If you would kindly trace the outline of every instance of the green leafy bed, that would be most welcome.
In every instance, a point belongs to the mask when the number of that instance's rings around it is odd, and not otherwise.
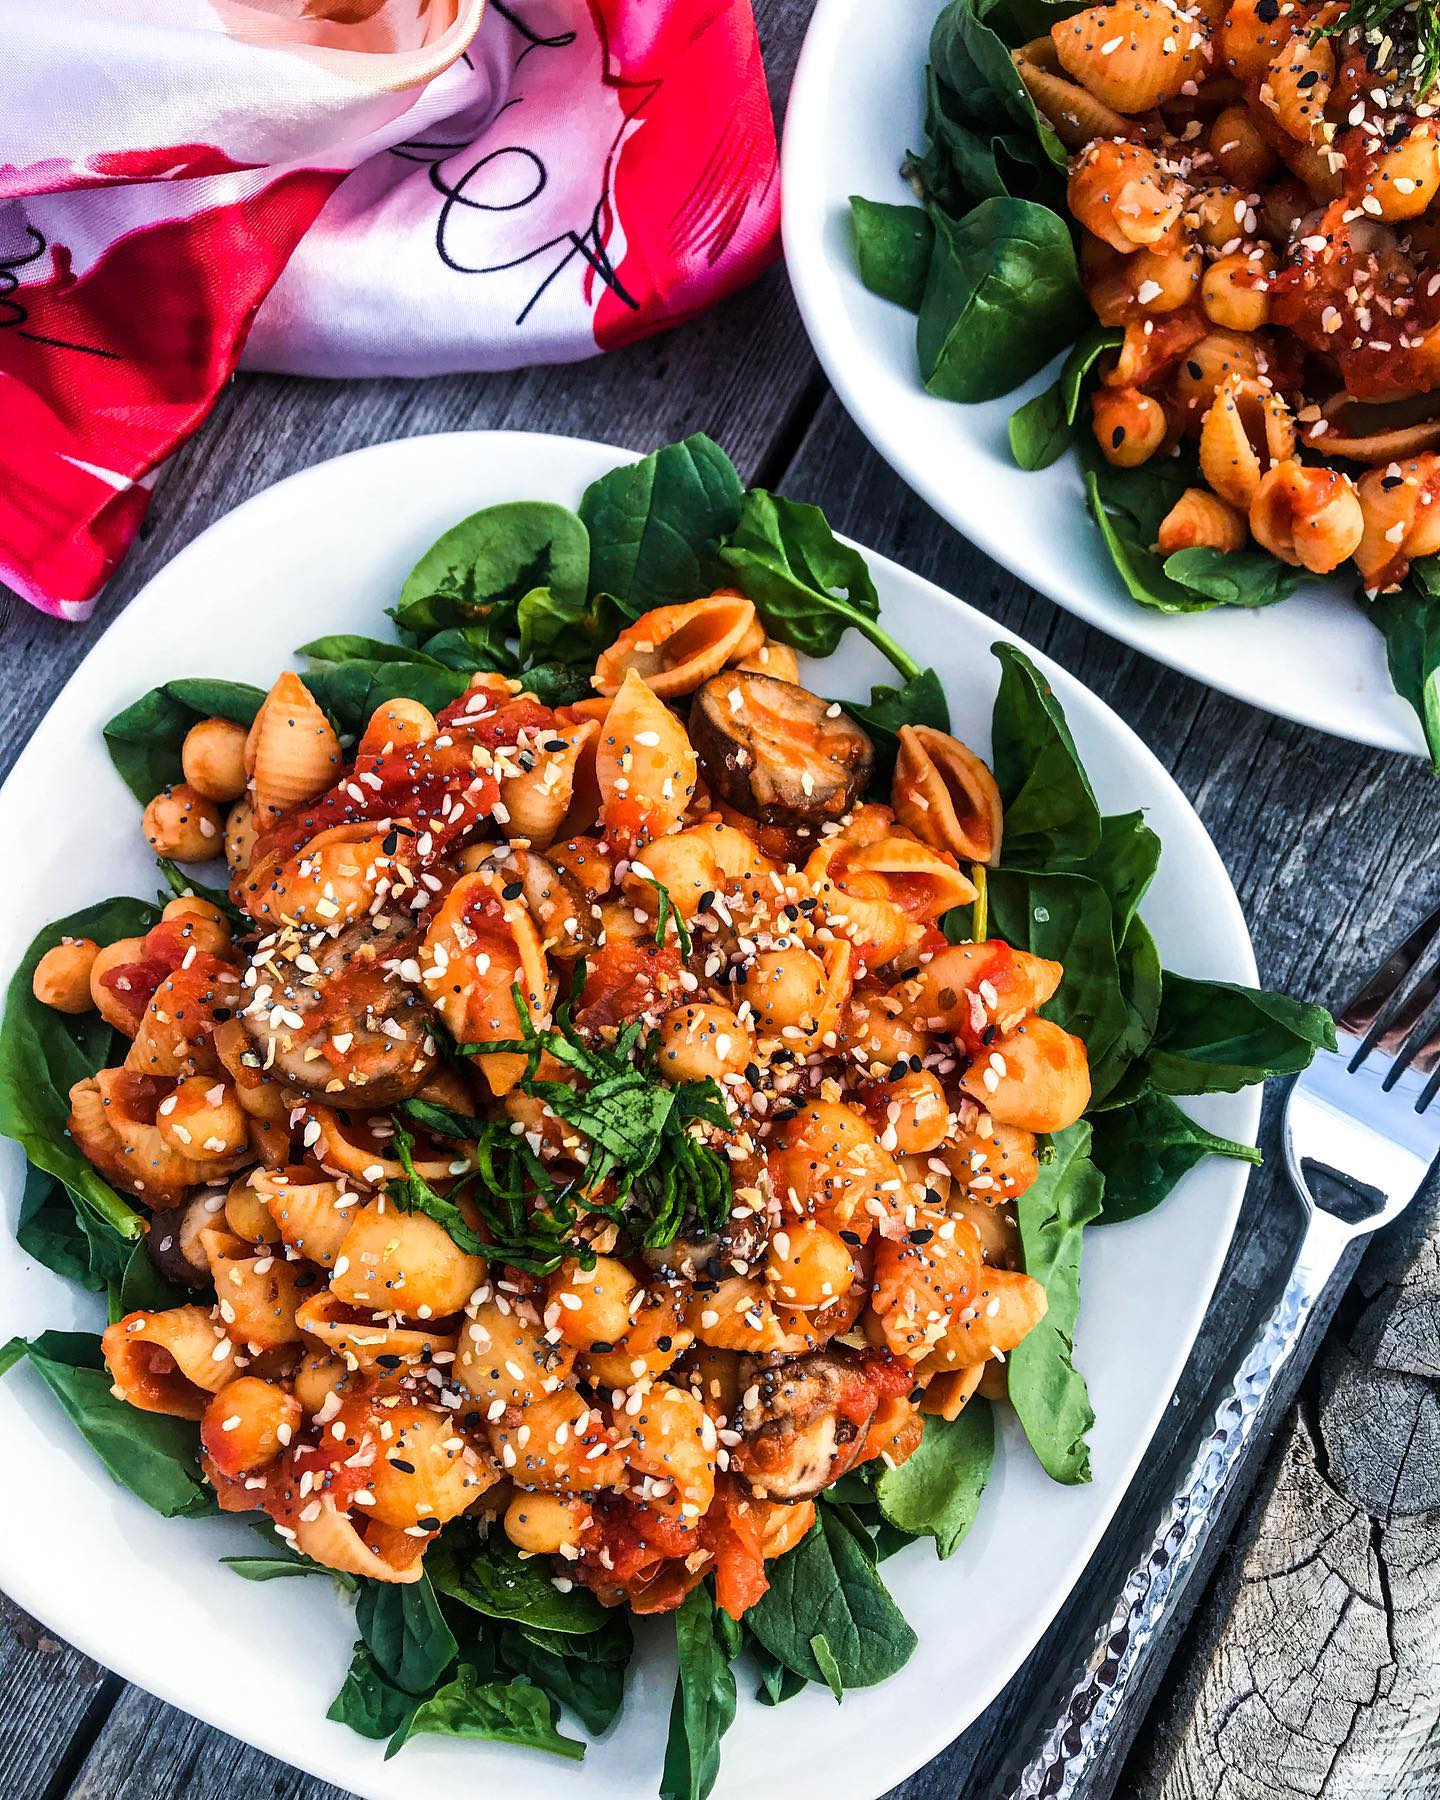
[[[1072,346],[1057,381],[1013,414],[1010,447],[1020,468],[1043,469],[1073,446],[1080,460],[1089,508],[1125,589],[1139,605],[1164,613],[1201,612],[1220,606],[1266,607],[1293,594],[1305,574],[1255,546],[1228,554],[1204,546],[1161,556],[1153,548],[1160,522],[1183,490],[1199,481],[1193,448],[1128,469],[1113,468],[1098,451],[1088,426],[1076,429],[1097,359],[1121,334],[1096,328],[1081,285],[1075,246],[1078,233],[1065,205],[1067,153],[1016,72],[1010,53],[1079,9],[1077,0],[949,0],[935,20],[924,77],[926,149],[906,155],[901,170],[921,203],[901,206],[852,196],[852,224],[859,274],[871,291],[917,314],[916,352],[924,386],[939,397],[964,402],[995,400],[1034,376],[1062,349]],[[1419,717],[1434,768],[1440,773],[1440,556],[1417,560],[1399,591],[1367,600],[1357,585],[1357,602],[1384,635],[1391,680]]]
[[[988,875],[989,927],[1015,945],[1064,962],[1065,977],[1047,1012],[1088,1042],[1095,1089],[1090,1116],[1055,1137],[1017,1211],[1026,1267],[1049,1291],[1049,1314],[1009,1360],[1009,1400],[1041,1464],[1060,1483],[1088,1480],[1089,1397],[1073,1352],[1085,1231],[1148,1213],[1200,1159],[1215,1154],[1257,1162],[1256,1150],[1212,1136],[1177,1106],[1174,1096],[1228,1091],[1301,1068],[1334,1031],[1325,1012],[1272,994],[1166,973],[1138,909],[1157,868],[1161,844],[1140,813],[1103,815],[1058,704],[1039,671],[1015,645],[996,644],[1001,673],[992,722],[995,770],[1005,805],[1005,864]],[[853,706],[884,752],[905,719],[949,727],[942,685],[883,632],[875,587],[862,556],[836,539],[819,511],[742,485],[722,451],[700,435],[600,478],[575,512],[540,502],[489,507],[446,533],[412,571],[393,610],[397,640],[333,635],[308,644],[309,684],[344,732],[356,733],[380,700],[405,694],[437,707],[459,696],[476,665],[507,669],[553,702],[585,692],[597,651],[645,608],[735,584],[753,599],[769,632],[811,656],[826,657],[852,626],[889,655],[899,680]],[[992,1408],[977,1398],[952,1422],[929,1419],[919,1451],[898,1469],[868,1464],[827,1491],[810,1534],[770,1568],[771,1591],[737,1624],[702,1584],[674,1615],[680,1667],[660,1788],[667,1800],[701,1800],[715,1779],[721,1737],[735,1717],[738,1661],[764,1704],[777,1704],[814,1682],[836,1693],[885,1680],[908,1660],[917,1642],[878,1573],[883,1558],[920,1537],[950,1557],[974,1520],[995,1452]],[[603,1732],[620,1709],[632,1643],[629,1618],[463,1519],[429,1548],[421,1582],[401,1588],[334,1576],[354,1596],[358,1643],[329,1715],[394,1751],[419,1732],[497,1740],[580,1758],[584,1743],[561,1729],[562,1710],[589,1734]],[[30,990],[37,958],[67,932],[108,942],[154,923],[156,907],[124,897],[89,908],[43,930],[11,982],[0,1043],[0,1130],[21,1143],[30,1162],[18,1238],[30,1257],[108,1298],[111,1317],[177,1300],[145,1255],[143,1218],[80,1155],[64,1130],[70,1084],[118,1058],[108,1027],[41,1007]],[[197,1517],[216,1508],[197,1466],[194,1426],[129,1408],[113,1396],[94,1335],[50,1332],[0,1352],[0,1370],[25,1357],[115,1480],[165,1516]],[[177,774],[185,730],[212,713],[248,722],[261,696],[238,683],[198,678],[157,687],[104,727],[113,761],[140,801]],[[237,1575],[257,1581],[328,1573],[291,1550],[260,1518],[261,1549],[224,1559]],[[465,1232],[455,1208],[414,1176],[406,1199]],[[426,1130],[471,1135],[475,1123],[423,1105],[407,1115]],[[491,1201],[510,1205],[515,1166],[493,1164]],[[672,1200],[641,1173],[633,1190],[658,1214]],[[967,910],[946,920],[948,935],[965,939],[981,923]],[[676,1113],[708,1104],[682,1087],[670,1102]],[[661,1143],[672,1119],[653,1108],[648,1139]],[[628,1140],[611,1148],[633,1168]]]

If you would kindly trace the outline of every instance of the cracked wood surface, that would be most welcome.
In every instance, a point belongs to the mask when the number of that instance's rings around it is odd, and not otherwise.
[[[682,331],[578,367],[417,382],[241,378],[164,478],[145,535],[86,627],[61,626],[21,607],[2,629],[0,773],[8,767],[33,722],[109,620],[153,573],[212,520],[283,475],[349,448],[418,432],[484,427],[550,430],[646,449],[700,427],[722,441],[745,476],[824,506],[836,526],[959,594],[1069,667],[1138,730],[1189,796],[1216,841],[1252,926],[1262,981],[1336,1004],[1436,898],[1417,874],[1433,862],[1436,787],[1418,763],[1310,734],[1178,677],[1055,609],[946,528],[870,451],[825,386],[807,346],[782,271]],[[1433,1212],[1373,1250],[1296,1412],[1293,1389],[1275,1396],[1246,1478],[1230,1496],[1188,1598],[1197,1623],[1175,1622],[1148,1668],[1122,1742],[1091,1791],[1170,1800],[1324,1794],[1329,1800],[1440,1794],[1437,1700],[1440,1286]],[[1004,1693],[954,1745],[894,1791],[893,1800],[982,1800],[1023,1756],[1172,1488],[1210,1401],[1284,1277],[1299,1225],[1277,1153],[1278,1096],[1270,1097],[1261,1134],[1268,1165],[1253,1178],[1207,1322],[1163,1426],[1100,1548],[1040,1645]],[[129,1688],[12,1610],[0,1614],[0,1796],[5,1800],[148,1800],[152,1796],[343,1800],[339,1793]],[[809,10],[803,0],[763,0],[756,6],[778,109]],[[657,1769],[637,1773],[636,1796],[653,1793]]]

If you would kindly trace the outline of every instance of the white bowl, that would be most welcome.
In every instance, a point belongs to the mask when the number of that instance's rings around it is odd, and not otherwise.
[[[939,514],[1001,564],[1060,605],[1166,664],[1258,707],[1358,742],[1416,754],[1424,749],[1418,722],[1389,682],[1382,636],[1353,603],[1343,580],[1310,581],[1291,600],[1261,611],[1223,607],[1204,614],[1173,616],[1149,612],[1128,596],[1089,516],[1073,454],[1034,474],[1014,466],[1006,430],[1015,407],[1053,380],[1054,366],[1008,397],[968,407],[926,393],[916,360],[914,316],[866,290],[857,272],[850,226],[849,196],[911,204],[915,198],[897,172],[906,149],[923,149],[923,76],[938,0],[819,0],[801,53],[789,102],[782,147],[783,231],[789,275],[814,349],[845,406],[877,451]]]
[[[522,1791],[532,1800],[633,1800],[657,1787],[674,1673],[663,1626],[643,1629],[622,1719],[578,1766],[510,1747],[419,1738],[394,1759],[324,1716],[347,1666],[354,1631],[347,1604],[321,1579],[248,1584],[217,1564],[219,1555],[254,1550],[257,1540],[238,1520],[165,1521],[114,1484],[23,1362],[0,1383],[0,1428],[9,1476],[0,1486],[0,1585],[62,1637],[159,1697],[340,1787],[385,1800],[424,1793]],[[160,680],[205,673],[269,684],[300,642],[333,630],[388,635],[383,613],[417,555],[450,523],[490,501],[542,497],[574,505],[588,481],[629,454],[568,438],[486,432],[415,438],[358,451],[281,481],[215,524],[164,568],[108,629],[45,716],[0,794],[0,836],[24,849],[25,872],[0,920],[0,967],[9,972],[41,925],[105,895],[157,891],[134,802],[110,766],[99,732],[105,718]],[[1041,1636],[1100,1538],[1167,1404],[1211,1295],[1246,1185],[1243,1167],[1216,1161],[1192,1173],[1158,1213],[1089,1237],[1076,1353],[1095,1402],[1092,1485],[1067,1490],[1046,1479],[1014,1425],[1007,1425],[977,1526],[948,1564],[922,1542],[884,1564],[886,1579],[921,1640],[909,1667],[883,1686],[849,1694],[840,1708],[818,1687],[774,1710],[744,1697],[725,1747],[719,1796],[780,1792],[790,1800],[872,1800],[939,1750],[983,1710]],[[1215,850],[1185,797],[1125,724],[1072,677],[1031,650],[1054,684],[1105,810],[1145,808],[1166,849],[1145,913],[1167,965],[1191,974],[1253,983],[1255,964],[1237,899]],[[988,649],[997,631],[982,615],[883,558],[869,557],[889,629],[938,663],[957,731],[984,753],[998,668]],[[0,1334],[103,1325],[102,1304],[29,1261],[14,1245],[0,1261]],[[1253,1092],[1195,1103],[1196,1116],[1228,1137],[1254,1142],[1260,1096]],[[853,636],[825,668],[825,692],[858,694],[885,670]],[[13,1231],[23,1180],[19,1149],[0,1144],[0,1187]]]

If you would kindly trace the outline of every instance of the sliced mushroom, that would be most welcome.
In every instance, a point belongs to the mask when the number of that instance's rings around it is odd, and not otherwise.
[[[342,1106],[348,1099],[382,1107],[413,1096],[425,1082],[439,1055],[427,1008],[411,988],[384,967],[415,954],[416,938],[409,918],[377,926],[368,916],[331,937],[288,928],[269,939],[254,965],[254,997],[241,1016],[268,1073],[308,1093],[326,1096]]]
[[[160,1211],[154,1215],[144,1241],[149,1260],[162,1275],[175,1282],[197,1290],[211,1286],[209,1262],[200,1239],[201,1231],[214,1228],[223,1215],[225,1195],[221,1189],[201,1193],[179,1207]]]
[[[869,779],[874,759],[872,742],[853,719],[801,686],[759,674],[728,670],[706,682],[696,693],[689,715],[689,733],[714,794],[746,816],[771,824],[819,823],[841,817],[851,809]]]
[[[826,1351],[763,1367],[748,1360],[741,1373],[743,1399],[739,1426],[744,1439],[730,1461],[758,1495],[785,1502],[810,1498],[853,1466],[862,1451],[877,1402],[875,1391],[857,1365],[836,1352]]]

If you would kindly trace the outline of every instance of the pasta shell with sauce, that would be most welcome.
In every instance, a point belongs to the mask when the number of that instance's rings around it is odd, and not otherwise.
[[[898,733],[899,744],[890,792],[897,820],[923,842],[965,861],[997,866],[1000,859],[1003,831],[1003,807],[993,774],[980,757],[955,737],[932,727],[904,725]]]
[[[706,598],[655,608],[627,627],[597,661],[593,684],[602,695],[618,694],[628,672],[633,670],[657,696],[668,699],[692,693],[707,679],[763,642],[763,628],[758,628],[753,603],[736,592],[718,592]],[[757,628],[761,634],[748,643]]]
[[[255,814],[265,824],[302,802],[314,798],[331,785],[342,763],[339,741],[325,713],[297,675],[287,670],[275,682],[256,716],[247,742],[246,759],[252,774]]]
[[[212,1320],[209,1309],[193,1304],[155,1312],[134,1311],[109,1326],[102,1338],[102,1353],[113,1381],[123,1400],[139,1410],[199,1421],[212,1394],[225,1385],[235,1372],[228,1338]]]

